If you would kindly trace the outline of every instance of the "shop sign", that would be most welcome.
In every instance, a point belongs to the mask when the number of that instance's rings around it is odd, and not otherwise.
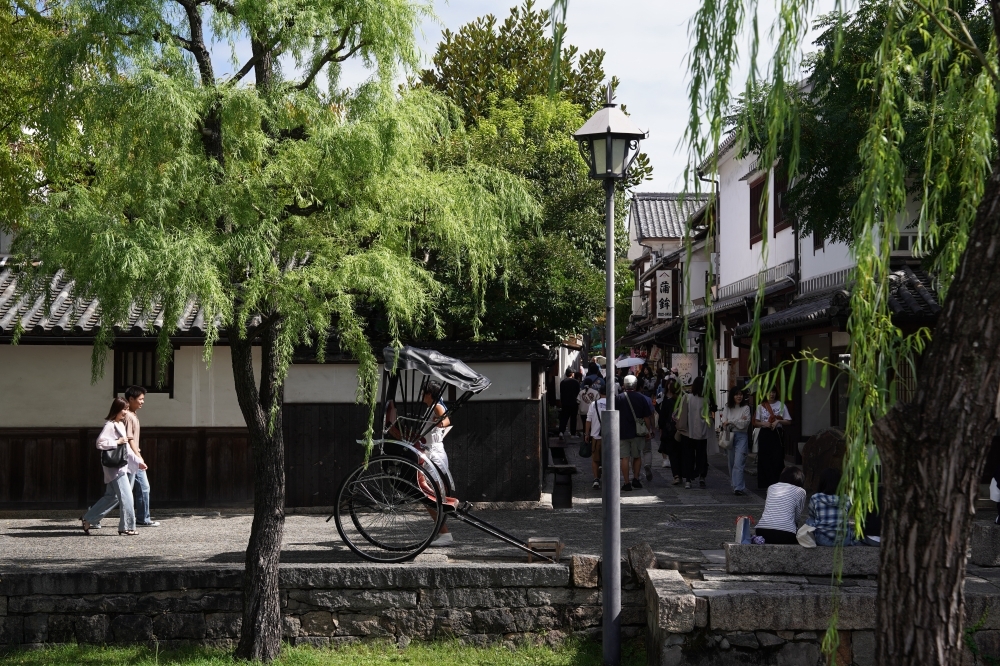
[[[657,319],[666,319],[674,316],[674,279],[673,275],[675,271],[670,269],[656,270],[656,278],[655,311]]]
[[[699,357],[697,353],[671,353],[671,369],[676,369],[680,383],[685,386],[691,385],[698,374],[698,365]]]

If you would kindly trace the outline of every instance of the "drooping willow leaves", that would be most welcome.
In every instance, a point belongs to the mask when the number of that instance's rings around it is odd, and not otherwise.
[[[932,266],[943,297],[960,258],[994,157],[995,85],[990,63],[996,63],[996,43],[976,44],[957,9],[967,13],[968,7],[943,0],[886,0],[867,7],[879,17],[880,38],[859,83],[864,130],[857,146],[858,171],[853,186],[857,199],[849,215],[852,260],[849,362],[837,368],[846,374],[848,401],[846,428],[847,452],[840,492],[850,500],[850,516],[859,530],[865,516],[875,508],[879,461],[871,426],[896,402],[895,370],[914,363],[930,336],[926,329],[906,336],[893,323],[888,303],[892,292],[889,258],[901,225],[912,224],[918,229],[917,254],[933,254]],[[744,35],[749,41],[749,74],[742,101],[746,111],[735,131],[743,148],[753,144],[761,170],[783,169],[791,181],[799,174],[800,107],[796,102],[797,82],[804,79],[802,48],[816,4],[811,0],[780,0],[772,36],[775,46],[764,77],[760,77],[757,0],[731,3],[705,0],[690,26],[694,45],[690,58],[690,118],[686,138],[694,165],[710,155],[704,171],[718,174],[718,149],[734,93],[732,78],[737,60],[737,45]],[[818,368],[827,372],[837,364],[806,353],[754,378],[760,395],[775,387],[786,399],[793,386],[797,368],[802,364],[811,378]],[[764,282],[759,278],[749,366],[753,375],[760,368],[760,319]],[[766,267],[768,246],[767,219],[769,184],[761,199],[761,268]],[[924,158],[917,169],[907,168],[902,146],[913,139],[923,143]],[[835,616],[823,644],[830,655],[837,644]],[[709,315],[704,344],[711,351],[714,327]],[[920,211],[915,220],[907,218],[907,207],[915,197]],[[830,44],[836,62],[840,45],[840,32]],[[844,20],[843,6],[837,2],[836,21]],[[697,192],[701,181],[689,177]]]

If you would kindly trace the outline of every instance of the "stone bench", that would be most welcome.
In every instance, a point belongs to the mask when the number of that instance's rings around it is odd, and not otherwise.
[[[725,547],[727,571],[732,574],[783,574],[807,576],[828,576],[833,574],[833,557],[835,548],[831,547],[806,548],[796,545],[776,545],[764,544],[760,545],[727,543]],[[879,567],[879,548],[867,546],[852,546],[843,548],[843,576],[877,575]]]

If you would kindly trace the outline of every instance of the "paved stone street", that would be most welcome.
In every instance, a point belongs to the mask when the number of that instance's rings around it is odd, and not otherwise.
[[[104,521],[104,528],[85,538],[77,520],[82,511],[59,513],[58,517],[34,518],[9,517],[0,519],[0,569],[91,567],[129,562],[129,566],[159,567],[197,563],[241,563],[252,520],[246,511],[200,511],[159,513],[161,527],[141,529],[138,537],[118,537],[116,513]],[[759,516],[764,500],[753,490],[745,497],[734,496],[729,488],[724,456],[712,456],[707,490],[671,486],[671,471],[654,465],[654,479],[641,490],[622,494],[623,547],[647,540],[662,560],[691,564],[708,562],[703,550],[719,550],[721,542],[732,538],[735,516],[749,513]],[[574,509],[494,510],[477,512],[484,518],[520,538],[558,536],[566,545],[566,553],[599,555],[601,547],[601,492],[593,490],[589,462],[579,459],[575,443],[567,448],[568,457],[582,472],[574,477]],[[325,515],[288,515],[282,557],[285,563],[359,561],[341,542],[332,521],[327,523]],[[456,543],[451,547],[427,551],[445,553],[453,560],[522,561],[521,552],[468,526],[452,522]],[[748,478],[748,487],[755,487],[755,477]],[[552,476],[547,476],[547,490],[551,488]]]

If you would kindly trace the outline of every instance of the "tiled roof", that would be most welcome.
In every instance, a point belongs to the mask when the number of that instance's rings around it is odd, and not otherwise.
[[[637,224],[637,236],[640,241],[646,238],[674,238],[679,239],[684,237],[685,224],[690,216],[701,208],[708,200],[710,195],[706,193],[636,193],[633,197],[631,205],[630,224]]]
[[[772,333],[806,326],[811,327],[827,324],[836,316],[847,316],[850,312],[850,292],[842,288],[799,297],[786,309],[760,318],[760,331]],[[941,310],[934,292],[931,278],[924,271],[904,265],[889,276],[890,288],[889,309],[896,320],[919,320],[930,323],[937,317]],[[750,336],[752,323],[748,322],[736,327],[734,334],[738,337]]]
[[[48,293],[26,298],[17,298],[17,280],[11,269],[0,264],[0,337],[13,335],[19,319],[27,336],[44,335],[92,337],[101,324],[101,310],[97,300],[76,298],[73,294],[74,281],[68,279],[62,271],[58,271],[48,286]],[[163,326],[162,307],[155,307],[148,312],[134,307],[126,326],[116,327],[116,332],[137,335],[157,333]],[[205,331],[204,313],[196,300],[192,299],[187,302],[182,314],[175,323],[175,334],[201,336]]]
[[[712,165],[712,161],[717,157],[720,158],[737,143],[738,134],[735,130],[731,130],[721,141],[717,150],[709,154],[697,167],[699,173],[704,172],[708,167]]]

